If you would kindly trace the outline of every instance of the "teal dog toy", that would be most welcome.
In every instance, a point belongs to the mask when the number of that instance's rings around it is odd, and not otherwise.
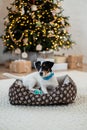
[[[34,94],[38,95],[39,94],[43,94],[42,90],[36,89],[35,91],[34,89]]]

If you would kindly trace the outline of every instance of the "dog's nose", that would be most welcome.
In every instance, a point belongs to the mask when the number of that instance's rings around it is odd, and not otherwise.
[[[40,76],[43,76],[43,72],[40,72]]]

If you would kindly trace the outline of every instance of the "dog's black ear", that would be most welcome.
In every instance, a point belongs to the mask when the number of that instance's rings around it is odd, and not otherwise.
[[[37,61],[36,63],[35,61],[35,67],[39,72],[41,65],[41,61]]]
[[[54,63],[54,62],[49,61],[45,61],[46,65],[51,69],[53,67]]]

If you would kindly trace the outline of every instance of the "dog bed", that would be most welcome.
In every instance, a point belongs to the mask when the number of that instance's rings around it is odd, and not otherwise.
[[[36,94],[29,90],[24,86],[23,85],[21,80],[17,79],[12,85],[9,89],[9,100],[12,105],[53,105],[66,104],[73,103],[76,97],[77,92],[77,88],[75,83],[74,82],[71,78],[70,76],[66,75],[65,76],[57,77],[57,79],[59,83],[58,87],[57,87],[51,91],[50,89],[50,92],[48,88],[48,93],[46,94],[40,93],[42,94]]]

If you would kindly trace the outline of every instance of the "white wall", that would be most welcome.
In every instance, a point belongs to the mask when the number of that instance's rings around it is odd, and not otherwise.
[[[71,25],[70,30],[69,28],[69,32],[72,34],[72,38],[76,43],[76,45],[72,48],[74,49],[66,50],[61,50],[60,49],[59,54],[65,53],[66,54],[83,54],[84,56],[84,62],[87,63],[87,43],[86,45],[87,37],[87,28],[86,30],[87,24],[87,14],[86,16],[87,8],[87,0],[64,0],[62,3],[62,5],[64,9],[63,15],[64,14],[66,16],[70,16],[69,22]],[[0,0],[0,36],[3,32],[4,28],[3,22],[3,18],[8,14],[7,11],[6,7],[9,6],[12,1],[15,1],[13,0]],[[0,41],[0,62],[2,62],[9,58],[9,56],[7,54],[3,55],[3,48],[1,38]]]
[[[70,32],[72,35],[73,40],[75,40],[77,45],[75,46],[77,46],[76,49],[74,45],[74,51],[72,50],[68,52],[71,53],[69,52],[76,54],[81,54],[81,52],[84,56],[84,62],[87,63],[87,42],[86,44],[87,38],[87,28],[86,30],[87,26],[87,14],[86,16],[87,8],[87,0],[74,0],[76,1],[72,0],[65,0],[63,3],[64,7],[63,5],[64,9],[64,14],[70,16],[70,20],[69,20],[71,25]]]
[[[0,34],[1,36],[4,32],[4,19],[3,19],[6,15],[7,17],[8,12],[6,8],[8,6],[9,6],[12,1],[15,1],[13,0],[0,0]],[[0,63],[4,62],[7,58],[8,60],[10,56],[6,54],[3,55],[3,44],[1,43],[3,43],[1,39],[0,40]]]

